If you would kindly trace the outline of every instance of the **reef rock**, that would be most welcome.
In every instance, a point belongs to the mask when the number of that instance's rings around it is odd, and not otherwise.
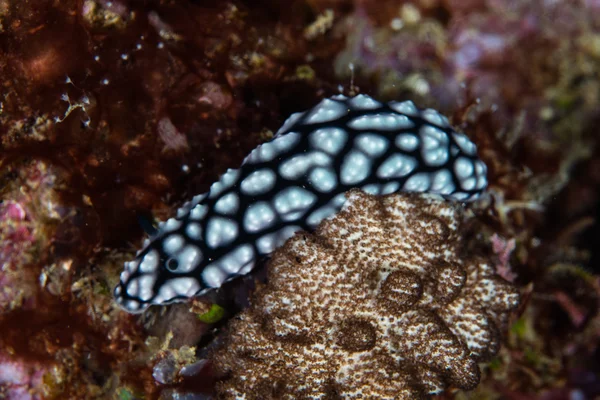
[[[465,252],[461,226],[463,217],[462,206],[431,194],[402,193],[379,197],[369,195],[359,190],[352,190],[346,194],[348,201],[341,212],[320,224],[314,234],[298,233],[275,252],[269,266],[269,283],[258,290],[252,305],[231,323],[222,347],[216,350],[213,357],[217,370],[227,376],[218,386],[219,398],[232,399],[366,398],[373,399],[414,399],[441,392],[450,385],[469,390],[479,383],[478,363],[499,351],[500,331],[510,311],[518,305],[519,297],[515,288],[496,274],[490,261]]]

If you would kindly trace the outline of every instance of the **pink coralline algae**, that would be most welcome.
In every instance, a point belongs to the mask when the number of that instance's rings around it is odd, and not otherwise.
[[[42,366],[37,363],[29,363],[11,360],[11,359],[0,353],[0,398],[5,399],[32,400],[36,400],[44,398],[43,381],[44,374],[48,372]]]
[[[4,176],[0,176],[6,183],[10,180],[7,176],[14,176],[14,180],[3,187],[3,197],[0,201],[0,315],[18,307],[30,308],[34,306],[34,299],[38,284],[38,278],[31,266],[37,262],[36,257],[40,258],[39,251],[40,246],[46,242],[51,223],[46,226],[40,221],[53,221],[57,214],[53,188],[56,178],[52,169],[42,162],[20,163],[12,168],[8,168]]]
[[[434,195],[412,193],[375,197],[354,189],[346,194],[348,201],[344,209],[334,217],[323,222],[313,234],[305,233],[297,234],[275,253],[269,265],[269,283],[258,290],[252,305],[231,323],[222,348],[214,353],[216,369],[228,377],[217,386],[220,397],[227,399],[366,398],[373,399],[414,399],[441,392],[450,385],[466,390],[474,388],[480,382],[477,362],[487,360],[499,350],[501,330],[505,328],[510,313],[519,303],[519,294],[512,285],[496,275],[490,260],[465,253],[464,248],[461,207]]]
[[[30,245],[34,243],[33,231],[25,210],[21,204],[13,201],[5,201],[0,206],[0,220],[4,226],[0,234],[1,243],[0,250],[0,263],[2,267],[0,271],[0,309],[11,300],[10,292],[15,290],[9,283],[11,279],[9,275],[15,266],[16,257],[17,259],[29,258],[27,254],[19,251],[19,247],[26,243]]]
[[[0,260],[3,265],[13,262],[12,258],[18,250],[17,245],[25,241],[29,243],[33,241],[32,228],[28,222],[29,219],[23,205],[14,201],[8,200],[0,204],[0,220],[6,225],[2,232],[2,245],[0,253]]]

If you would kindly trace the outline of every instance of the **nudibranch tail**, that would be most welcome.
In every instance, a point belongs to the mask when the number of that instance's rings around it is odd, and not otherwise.
[[[230,169],[212,186],[207,194],[197,196],[178,210],[176,217],[160,224],[158,232],[147,241],[135,260],[126,263],[119,285],[114,289],[117,302],[128,312],[140,312],[153,304],[166,304],[201,295],[236,277],[249,273],[260,256],[267,255],[282,244],[298,230],[312,230],[324,219],[330,217],[340,210],[346,200],[344,193],[353,188],[360,188],[370,194],[383,195],[401,191],[437,193],[459,201],[476,199],[487,185],[485,164],[478,158],[476,147],[464,134],[454,131],[444,116],[432,109],[419,110],[411,101],[381,103],[366,95],[360,95],[350,98],[340,95],[322,101],[312,109],[291,115],[271,141],[261,144],[246,157],[238,170]]]

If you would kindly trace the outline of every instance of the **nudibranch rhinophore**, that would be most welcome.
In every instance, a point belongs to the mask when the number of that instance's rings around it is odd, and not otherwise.
[[[403,191],[437,193],[459,201],[476,199],[487,186],[486,165],[477,157],[476,146],[463,134],[455,131],[444,116],[432,109],[419,109],[410,101],[381,103],[366,95],[350,97],[339,95],[324,100],[308,111],[291,114],[272,140],[260,145],[247,156],[239,169],[230,169],[204,194],[198,195],[178,209],[176,217],[160,223],[158,231],[144,245],[135,260],[126,263],[114,293],[118,304],[130,313],[143,312],[150,304],[164,305],[202,295],[232,279],[250,272],[260,256],[269,254],[299,230],[312,230],[323,220],[334,215],[346,201],[345,192],[353,188],[360,188],[369,194],[382,195]]]

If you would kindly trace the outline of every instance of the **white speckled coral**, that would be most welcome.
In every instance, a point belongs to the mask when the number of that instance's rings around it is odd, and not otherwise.
[[[363,398],[374,399],[413,399],[440,392],[450,384],[467,390],[475,387],[479,380],[478,362],[486,359],[497,352],[500,340],[498,327],[518,302],[518,294],[515,288],[495,274],[488,261],[478,257],[464,257],[461,235],[462,207],[435,195],[419,194],[397,194],[376,198],[357,189],[346,193],[348,200],[340,214],[321,223],[314,234],[298,233],[275,253],[269,265],[269,284],[258,291],[251,307],[240,315],[231,325],[223,347],[214,356],[217,368],[229,377],[219,385],[220,398],[233,399]]]

